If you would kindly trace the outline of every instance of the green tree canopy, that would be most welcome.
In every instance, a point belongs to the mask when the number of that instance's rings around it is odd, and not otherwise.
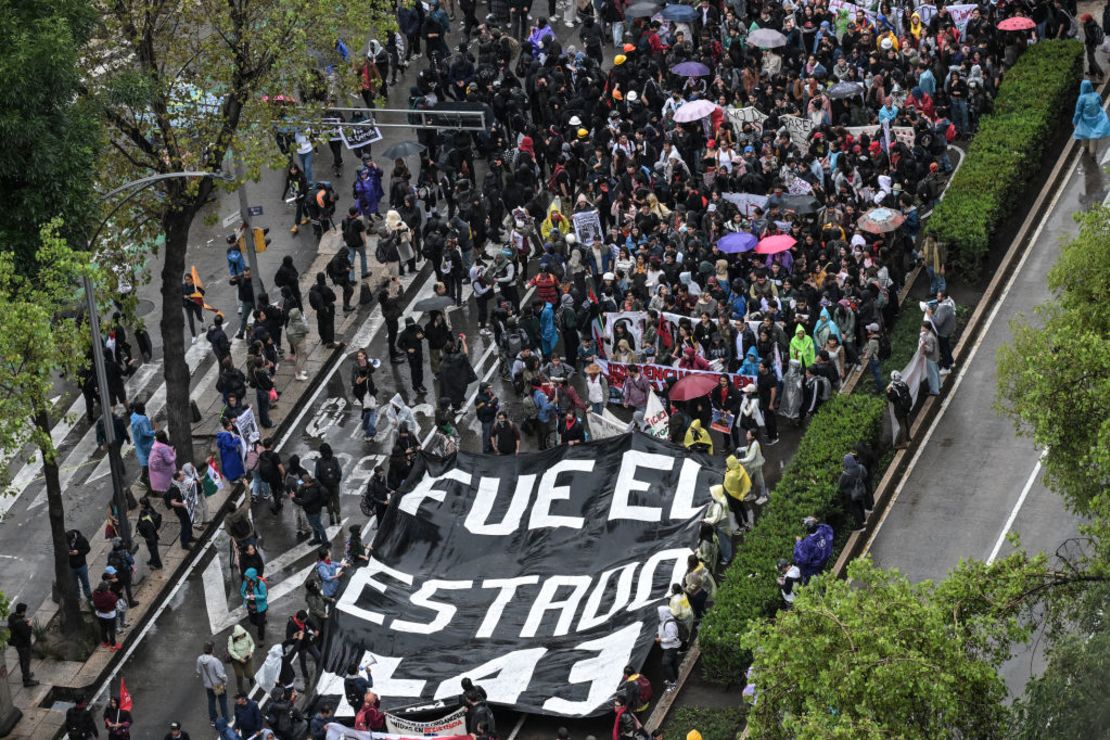
[[[278,155],[273,126],[310,129],[328,103],[345,105],[358,80],[350,64],[335,52],[337,34],[346,38],[357,62],[373,28],[394,24],[392,3],[335,3],[316,0],[118,0],[103,7],[97,37],[99,54],[90,54],[85,67],[100,70],[89,90],[101,105],[108,126],[110,147],[100,166],[102,179],[114,185],[156,173],[163,174],[187,170],[217,172],[227,168],[230,153],[254,174]],[[165,236],[161,277],[163,310],[159,327],[163,342],[169,432],[181,460],[193,459],[188,368],[186,362],[180,287],[186,265],[189,231],[195,217],[214,195],[215,181],[208,179],[167,179],[136,200],[132,222],[148,225]],[[267,102],[278,95],[300,102],[295,106]],[[317,137],[327,127],[316,125]]]
[[[1057,299],[1038,308],[1033,322],[1022,318],[1013,320],[1014,341],[999,350],[998,389],[999,407],[1012,418],[1021,433],[1031,436],[1037,446],[1045,450],[1043,462],[1049,487],[1062,494],[1071,508],[1081,513],[1089,513],[1091,499],[1110,485],[1110,310],[1110,209],[1104,206],[1076,215],[1081,227],[1078,236],[1067,245],[1048,277],[1049,288],[1057,292]]]
[[[1009,656],[1011,643],[1027,638],[1029,627],[1019,618],[1031,587],[1045,578],[1044,557],[1030,559],[1019,552],[991,565],[964,561],[944,581],[913,584],[898,572],[879,569],[866,557],[850,564],[846,581],[823,575],[798,591],[793,608],[754,624],[740,642],[754,653],[752,676],[758,698],[748,717],[752,738],[877,738],[1000,737],[1008,724],[1005,685],[995,669]]]
[[[64,235],[76,241],[97,213],[92,196],[101,133],[95,110],[77,97],[81,85],[79,56],[95,21],[94,6],[81,0],[0,0],[0,80],[0,140],[0,198],[4,205],[0,226],[0,244],[15,253],[14,267],[25,272],[33,268],[40,243],[39,228],[56,215],[65,218]]]

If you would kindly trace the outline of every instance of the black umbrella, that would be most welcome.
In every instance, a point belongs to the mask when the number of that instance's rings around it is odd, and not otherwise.
[[[385,159],[399,159],[418,154],[426,150],[425,146],[417,142],[409,141],[402,141],[391,146],[381,152],[381,156]]]
[[[787,195],[782,198],[782,207],[786,210],[791,210],[800,215],[807,215],[816,213],[820,206],[819,202],[814,196],[805,194]]]
[[[454,299],[448,296],[440,296],[436,295],[413,303],[413,310],[422,312],[441,311],[447,308],[456,306]]]

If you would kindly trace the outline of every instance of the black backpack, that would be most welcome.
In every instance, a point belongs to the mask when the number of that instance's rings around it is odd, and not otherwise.
[[[337,458],[332,457],[325,460],[319,460],[319,473],[318,477],[322,483],[328,486],[338,485],[341,479],[341,472]]]
[[[362,240],[359,237],[357,230],[353,228],[359,221],[358,216],[352,217],[349,216],[342,221],[342,233],[347,246],[353,248],[359,248],[363,246]]]

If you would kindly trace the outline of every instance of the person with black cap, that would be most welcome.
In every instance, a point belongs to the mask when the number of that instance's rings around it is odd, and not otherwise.
[[[397,342],[397,347],[405,353],[409,364],[412,384],[414,393],[422,394],[428,392],[423,383],[423,343],[425,336],[423,330],[412,317],[406,317],[405,326]]]
[[[175,721],[170,723],[169,728],[169,732],[164,736],[164,740],[191,740],[189,733],[188,733],[182,729],[181,723]]]
[[[27,614],[28,607],[26,603],[18,603],[13,613],[9,615],[8,620],[9,638],[7,643],[16,649],[24,687],[32,687],[39,684],[35,679],[30,666],[33,635],[32,623]]]

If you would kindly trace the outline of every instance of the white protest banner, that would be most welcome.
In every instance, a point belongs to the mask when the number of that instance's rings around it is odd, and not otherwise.
[[[326,740],[413,740],[422,736],[417,734],[393,733],[376,732],[355,730],[337,722],[332,722],[325,725],[326,735]],[[464,733],[458,734],[439,735],[446,740],[470,740],[470,736]]]
[[[611,352],[615,350],[615,329],[618,324],[623,324],[634,340],[635,344],[631,349],[638,352],[642,349],[642,339],[644,322],[647,317],[647,313],[643,311],[633,311],[631,312],[608,312],[604,314],[605,324],[605,341],[607,350]]]
[[[239,432],[241,437],[249,443],[252,443],[260,439],[260,434],[257,423],[254,416],[253,409],[249,407],[237,415],[234,422]]]
[[[934,5],[923,3],[918,5],[915,11],[920,17],[922,25],[927,27],[930,22],[937,12],[937,8]]]
[[[752,216],[752,209],[757,207],[765,210],[768,196],[749,193],[738,193],[730,192],[728,193],[721,193],[721,197],[735,205],[743,216],[748,217]]]
[[[579,243],[585,246],[591,245],[595,242],[602,243],[603,237],[600,216],[598,210],[593,210],[577,212],[572,215],[572,220],[576,237]]]
[[[649,392],[643,420],[643,425],[646,431],[653,436],[662,439],[667,439],[669,429],[668,424],[669,416],[655,392]]]
[[[980,7],[976,4],[959,4],[957,5],[947,5],[947,10],[962,38],[972,11]]]
[[[792,172],[788,171],[785,177],[787,188],[787,192],[792,195],[805,195],[812,194],[813,190],[812,185]]]
[[[804,151],[808,149],[808,142],[809,136],[814,127],[813,121],[808,118],[790,115],[784,115],[780,117],[788,132],[793,143],[800,149]]]
[[[742,108],[738,108],[730,106],[725,108],[725,112],[729,120],[738,134],[741,131],[744,124],[750,123],[761,129],[763,122],[768,116],[753,106],[749,106]]]
[[[639,364],[640,371],[651,387],[658,391],[662,391],[666,386],[666,380],[671,377],[681,378],[691,374],[709,375],[716,377],[726,375],[737,389],[741,389],[747,384],[757,382],[758,377],[731,373],[724,373],[717,371],[690,370],[677,367],[651,364]],[[621,388],[628,375],[628,364],[600,359],[596,362],[601,368],[611,388]]]
[[[619,436],[628,431],[628,425],[621,422],[607,410],[602,414],[597,414],[591,411],[587,415],[591,440],[596,440]]]
[[[425,737],[458,735],[466,733],[466,708],[461,708],[437,720],[429,721],[416,721],[398,717],[388,713],[385,714],[387,730],[391,733],[407,736]]]

